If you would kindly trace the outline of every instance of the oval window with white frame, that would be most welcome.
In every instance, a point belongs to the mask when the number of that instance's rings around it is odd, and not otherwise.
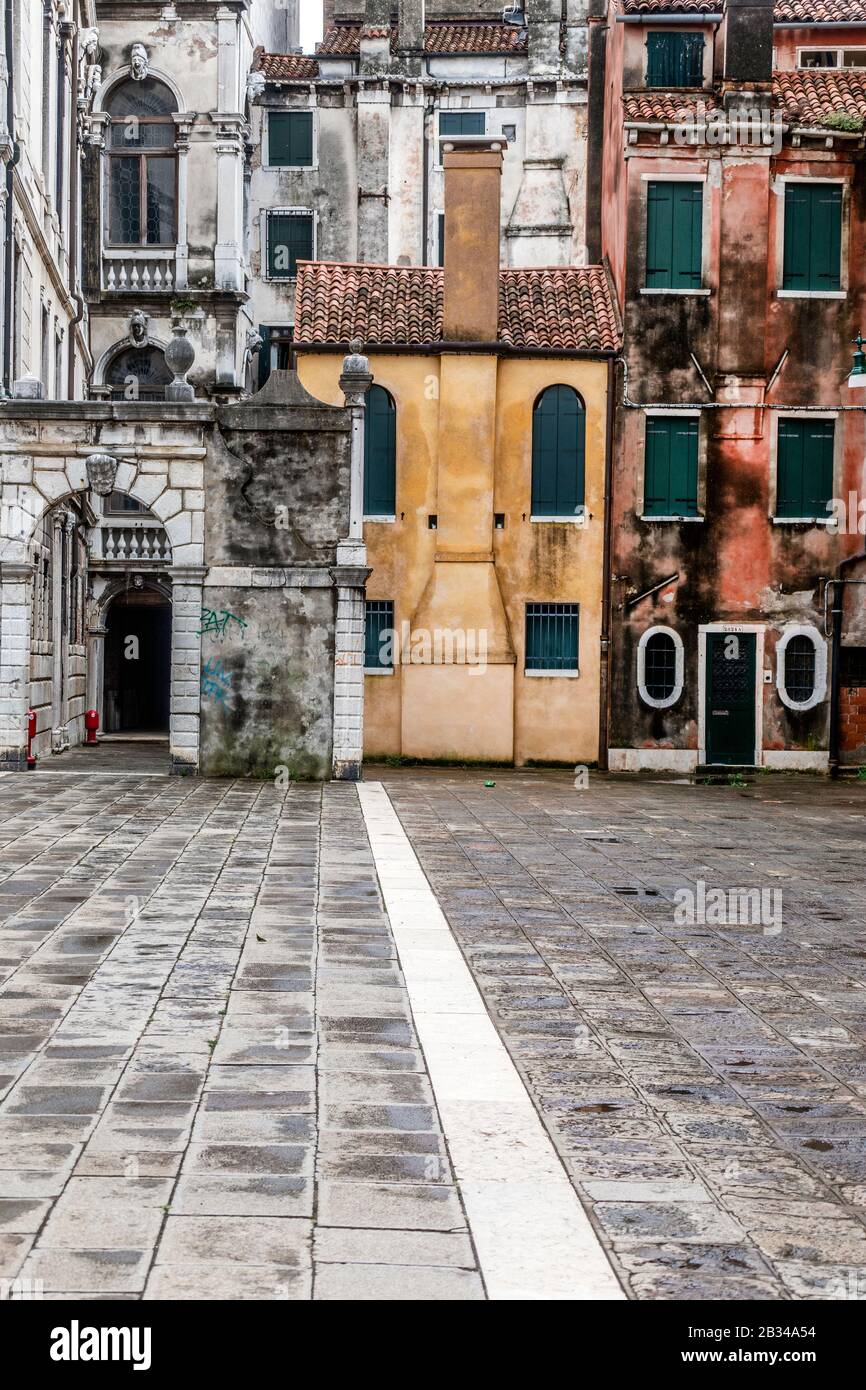
[[[809,625],[792,625],[785,628],[776,646],[776,683],[780,699],[790,709],[800,711],[808,710],[825,700],[827,677],[827,644],[817,629]]]
[[[652,708],[663,709],[674,705],[681,697],[684,681],[684,652],[682,640],[677,632],[666,626],[655,626],[642,633],[637,650],[637,684],[641,700]]]

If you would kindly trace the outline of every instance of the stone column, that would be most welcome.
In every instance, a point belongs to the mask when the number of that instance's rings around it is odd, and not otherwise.
[[[175,115],[176,137],[175,146],[178,158],[177,213],[177,242],[175,258],[175,289],[179,291],[188,289],[188,268],[189,258],[188,235],[188,176],[190,141],[193,118],[186,113]]]
[[[215,151],[217,159],[217,234],[215,250],[215,289],[240,291],[244,289],[242,235],[243,179],[242,117],[226,117],[219,119],[219,129]]]
[[[64,642],[63,623],[63,578],[64,574],[66,514],[61,510],[54,513],[51,519],[51,577],[52,611],[51,638],[52,643],[51,670],[52,701],[51,706],[52,752],[61,752],[64,746],[63,729]]]
[[[7,770],[22,770],[26,765],[27,712],[30,696],[30,603],[35,565],[30,562],[1,562],[0,567],[0,768]]]
[[[87,709],[97,709],[99,716],[99,731],[104,734],[104,662],[106,629],[104,617],[100,616],[87,628]]]
[[[350,465],[350,499],[348,536],[337,545],[337,565],[330,571],[337,593],[335,644],[333,746],[333,777],[338,780],[359,780],[362,774],[363,747],[365,605],[365,585],[370,572],[366,565],[366,549],[363,538],[363,483],[364,423],[366,396],[372,381],[367,358],[362,355],[360,341],[351,343],[352,352],[344,359],[340,386],[352,417]]]
[[[200,732],[201,632],[202,588],[207,569],[203,566],[171,566],[168,572],[172,580],[172,645],[170,711],[170,746],[171,768],[173,772],[194,772],[198,769]]]

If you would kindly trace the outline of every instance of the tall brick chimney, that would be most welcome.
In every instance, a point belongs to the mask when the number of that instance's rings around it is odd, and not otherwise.
[[[774,0],[727,0],[724,39],[724,61],[723,76],[725,83],[741,84],[746,83],[769,84],[772,79],[773,25]]]
[[[398,9],[398,51],[424,51],[425,12],[425,0],[399,0]]]
[[[442,146],[445,175],[445,219],[443,335],[446,341],[494,343],[497,337],[498,318],[500,246],[500,188],[505,138],[486,136],[455,136],[443,139]]]

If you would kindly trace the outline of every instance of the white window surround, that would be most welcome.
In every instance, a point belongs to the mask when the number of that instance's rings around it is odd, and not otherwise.
[[[578,669],[551,670],[545,669],[536,669],[526,670],[525,668],[523,673],[526,678],[539,678],[574,679],[578,678],[580,673]]]
[[[663,709],[673,706],[681,697],[684,684],[684,649],[682,640],[678,632],[665,624],[658,624],[644,631],[639,641],[637,652],[637,682],[639,694],[642,701],[652,708]],[[646,647],[652,637],[661,634],[670,637],[673,641],[675,649],[675,679],[674,690],[668,698],[660,699],[649,695],[645,685],[646,671]]]
[[[836,61],[834,68],[811,67],[806,70],[819,71],[829,71],[847,68],[857,70],[866,66],[866,61],[862,64],[846,64],[844,60],[845,54],[858,53],[866,60],[866,46],[855,44],[841,46],[834,44],[829,44],[823,47],[819,45],[810,45],[806,47],[797,47],[797,69],[803,69],[802,58],[807,55],[817,53],[835,53]]]
[[[262,209],[260,230],[261,252],[261,273],[264,281],[277,284],[281,283],[295,285],[297,276],[283,275],[271,276],[270,271],[269,243],[268,238],[269,218],[273,215],[291,215],[312,217],[312,234],[311,261],[316,259],[318,217],[314,208],[298,206],[287,207],[283,206]]]
[[[777,299],[792,299],[843,300],[847,298],[849,286],[850,182],[847,178],[830,176],[817,178],[800,175],[783,174],[773,180],[771,190],[780,198],[776,221],[775,249],[776,253],[776,282],[775,292]],[[785,188],[788,183],[829,184],[840,185],[842,189],[842,198],[840,244],[840,289],[836,291],[806,290],[800,291],[783,288],[784,270],[785,198]]]
[[[363,523],[392,524],[396,522],[396,514],[364,514],[362,519]]]
[[[395,668],[392,666],[390,667],[364,668],[364,676],[393,676],[395,673]]]
[[[800,623],[786,626],[776,645],[776,687],[780,699],[785,706],[796,711],[806,711],[823,702],[826,697],[827,679],[827,645],[816,627]],[[815,650],[815,684],[812,696],[807,701],[796,701],[791,699],[787,692],[786,683],[785,654],[789,643],[795,636],[805,636],[811,641]]]
[[[318,107],[313,104],[304,107],[292,107],[276,106],[265,108],[264,130],[263,137],[264,158],[263,169],[268,172],[296,171],[301,172],[315,172],[318,168]],[[296,113],[312,115],[312,164],[305,165],[272,164],[270,160],[270,119],[273,114],[294,114]]]

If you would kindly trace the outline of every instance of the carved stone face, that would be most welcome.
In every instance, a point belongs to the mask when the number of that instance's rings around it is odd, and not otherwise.
[[[142,43],[137,43],[132,46],[131,55],[131,73],[133,80],[140,81],[144,80],[148,76],[149,68],[149,60],[147,50]]]
[[[143,344],[147,337],[149,322],[148,316],[142,310],[135,310],[131,316],[129,322],[129,328],[130,338],[133,343],[137,345]]]
[[[86,460],[86,471],[90,488],[99,495],[106,496],[110,494],[113,489],[117,472],[118,462],[116,458],[104,452],[97,452],[88,456]]]

